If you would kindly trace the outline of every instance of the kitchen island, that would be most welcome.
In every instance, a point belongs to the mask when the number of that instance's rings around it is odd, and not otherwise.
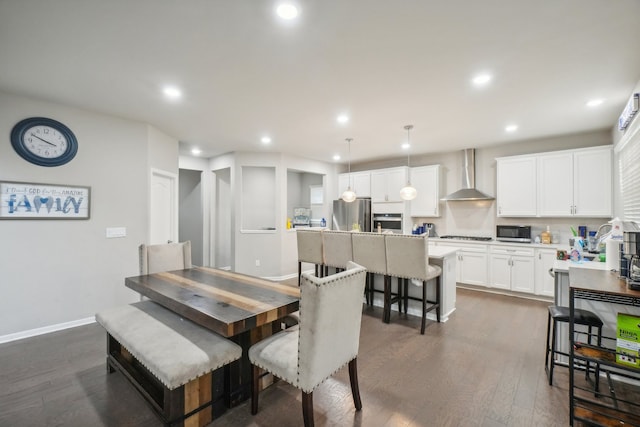
[[[429,263],[442,267],[442,275],[440,279],[441,305],[441,322],[446,322],[451,314],[455,311],[456,295],[456,255],[458,248],[452,247],[436,246],[430,243],[429,246]],[[375,292],[373,305],[375,306],[384,307],[382,292],[383,287],[382,278],[376,275],[374,282],[375,289],[380,292]],[[407,312],[409,314],[421,317],[422,313],[421,303],[419,301],[409,300],[409,306]],[[409,283],[409,296],[414,297],[421,298],[422,294],[421,287]],[[435,291],[432,286],[428,286],[427,291],[427,298],[430,300],[435,300]],[[436,314],[433,312],[428,312],[427,317],[432,320],[436,320]],[[393,283],[392,289],[396,289],[396,279],[392,277]],[[397,305],[393,306],[397,311]]]

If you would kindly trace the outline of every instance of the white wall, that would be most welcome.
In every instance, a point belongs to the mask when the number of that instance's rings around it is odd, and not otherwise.
[[[154,165],[177,173],[177,156],[170,162],[171,154],[164,151],[170,139],[146,124],[94,113],[52,103],[0,93],[0,133],[6,136],[0,147],[0,179],[41,183],[91,186],[91,219],[84,220],[0,220],[0,284],[2,291],[0,302],[0,341],[59,325],[92,319],[96,312],[107,307],[137,300],[138,295],[124,286],[124,278],[138,273],[137,246],[148,238],[148,194],[149,166]],[[31,116],[42,116],[55,119],[69,126],[78,139],[79,148],[76,157],[66,165],[49,168],[32,165],[17,155],[11,147],[8,137],[12,128],[18,121]],[[126,238],[105,239],[106,227],[127,227]],[[150,141],[164,140],[166,144],[150,149]]]
[[[204,262],[203,251],[204,242],[203,223],[202,177],[203,172],[198,170],[180,169],[179,174],[179,240],[182,241],[190,240],[191,244],[192,264],[200,266],[209,264]]]

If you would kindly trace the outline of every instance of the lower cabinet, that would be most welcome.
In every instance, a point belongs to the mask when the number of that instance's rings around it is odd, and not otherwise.
[[[487,286],[487,244],[442,243],[438,242],[438,245],[456,247],[459,249],[457,253],[457,262],[456,281],[460,283],[483,286]]]
[[[538,295],[551,297],[555,297],[555,284],[554,277],[550,272],[553,268],[554,263],[556,259],[557,253],[556,249],[536,249],[535,254],[535,294]]]
[[[456,283],[480,286],[489,288],[522,293],[532,294],[553,298],[555,293],[555,285],[554,278],[548,271],[553,268],[556,257],[556,248],[543,248],[525,244],[505,244],[498,242],[489,244],[479,243],[454,242],[437,240],[436,246],[445,246],[458,248],[456,256]]]
[[[491,246],[489,260],[490,282],[490,287],[526,293],[534,293],[535,282],[534,273],[534,248],[526,248],[503,246]]]

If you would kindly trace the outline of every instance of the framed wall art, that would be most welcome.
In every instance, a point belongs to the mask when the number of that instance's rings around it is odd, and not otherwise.
[[[35,183],[4,181],[0,181],[0,220],[7,219],[90,219],[90,187]]]

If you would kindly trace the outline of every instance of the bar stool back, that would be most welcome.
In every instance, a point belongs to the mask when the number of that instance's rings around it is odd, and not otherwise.
[[[331,231],[325,230],[322,232],[323,246],[323,263],[325,267],[325,275],[328,275],[328,268],[331,267],[336,268],[337,272],[346,269],[347,264],[349,261],[353,261],[353,253],[351,232],[343,231]]]
[[[426,323],[426,316],[429,311],[436,310],[437,321],[440,322],[440,279],[442,271],[440,267],[429,264],[428,255],[428,241],[426,236],[402,235],[385,234],[386,246],[387,270],[389,276],[401,279],[417,279],[422,286],[422,315],[421,334],[424,334]],[[436,301],[427,301],[426,285],[431,279],[435,279]],[[399,295],[404,293],[405,311],[408,304],[408,280],[404,280],[404,292],[399,291]],[[427,309],[427,303],[431,304]]]
[[[367,269],[367,277],[365,291],[366,298],[368,304],[373,304],[373,295],[374,291],[373,280],[373,274],[382,274],[384,278],[385,289],[388,285],[388,281],[386,255],[384,234],[371,233],[351,232],[352,239],[353,261]],[[383,321],[388,322],[385,312],[383,314]]]
[[[316,277],[322,277],[323,251],[322,232],[321,230],[299,229],[296,231],[297,241],[298,263],[298,285],[300,285],[302,270],[302,263],[305,262],[315,264],[315,273]]]

